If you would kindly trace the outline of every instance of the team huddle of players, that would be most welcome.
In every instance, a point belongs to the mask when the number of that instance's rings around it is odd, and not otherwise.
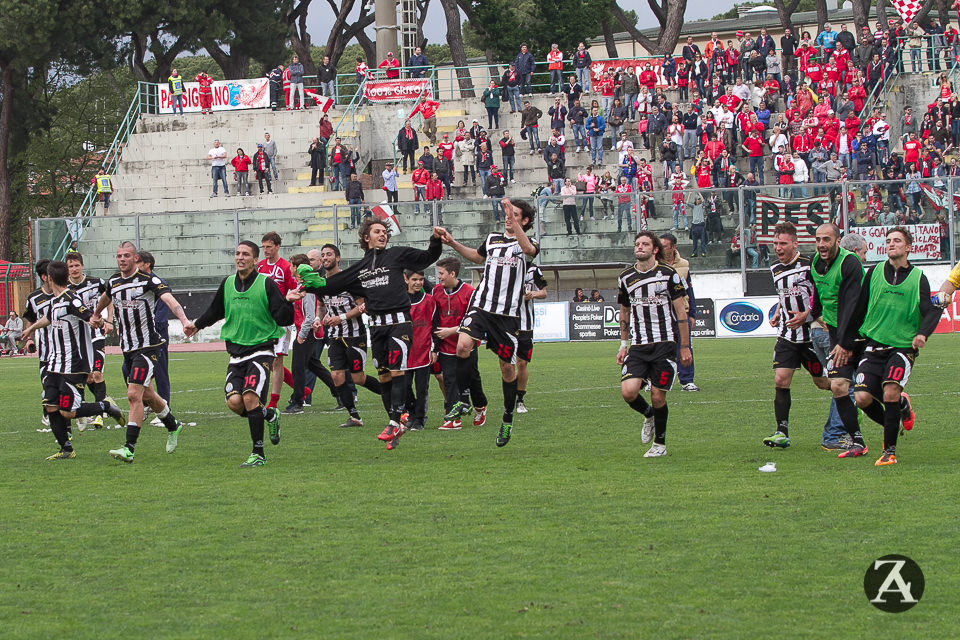
[[[503,416],[495,443],[502,448],[510,441],[515,411],[525,412],[523,401],[533,347],[533,299],[546,297],[546,281],[530,259],[538,255],[538,244],[526,234],[535,218],[533,208],[525,201],[504,199],[504,230],[489,234],[478,248],[463,246],[443,227],[435,227],[427,250],[388,245],[389,233],[384,223],[370,218],[359,228],[363,259],[342,270],[337,246],[324,245],[315,266],[303,258],[292,265],[276,255],[281,239],[271,232],[262,241],[268,257],[258,262],[260,247],[249,241],[240,242],[235,252],[236,273],[224,279],[207,311],[190,322],[163,280],[136,268],[136,247],[124,242],[117,250],[118,272],[105,282],[82,275],[82,258],[74,255],[73,264],[43,261],[36,267],[43,286],[30,295],[25,316],[31,323],[23,335],[37,332],[44,410],[61,450],[47,459],[75,458],[70,438],[70,419],[108,415],[127,428],[124,446],[108,453],[119,461],[132,462],[146,404],[168,429],[167,453],[175,451],[183,427],[151,385],[163,340],[154,326],[154,311],[159,300],[182,322],[187,338],[219,321],[229,357],[225,392],[228,409],[247,418],[254,450],[242,466],[263,466],[265,429],[273,445],[280,442],[279,386],[271,386],[271,376],[290,344],[315,330],[326,330],[333,393],[350,414],[343,427],[363,426],[353,398],[356,384],[380,395],[389,422],[377,437],[392,451],[406,431],[423,429],[430,372],[441,378],[445,413],[441,430],[460,429],[462,417],[475,407],[474,425],[485,423],[487,403],[477,365],[480,342],[497,355],[502,374]],[[816,254],[811,258],[799,253],[797,229],[789,222],[776,225],[773,244],[778,260],[770,269],[780,299],[771,322],[779,331],[774,353],[776,432],[762,440],[768,447],[789,447],[790,388],[794,372],[803,366],[819,388],[830,389],[847,438],[838,457],[855,459],[869,452],[858,423],[857,408],[884,428],[882,452],[876,466],[895,464],[898,436],[914,427],[915,418],[906,386],[918,353],[937,326],[942,307],[960,284],[960,265],[934,295],[923,272],[908,261],[913,238],[905,227],[892,227],[886,234],[887,260],[865,269],[855,233],[845,236],[831,223],[816,229]],[[692,359],[686,308],[687,283],[673,268],[660,261],[662,246],[656,234],[641,230],[635,237],[635,264],[619,274],[621,397],[644,417],[640,441],[653,444],[643,457],[666,456],[667,393],[674,383],[678,360],[686,365]],[[104,332],[116,329],[120,339],[130,409],[128,419],[106,394],[102,376]],[[476,290],[458,278],[462,267],[458,258],[439,259],[443,243],[484,270]],[[810,340],[813,322],[829,332],[830,350],[826,363],[820,361]],[[439,282],[428,295],[424,290],[424,269],[436,262]],[[372,353],[378,379],[364,375],[368,345]],[[293,335],[294,317],[314,319]],[[86,383],[95,396],[92,403],[82,401]],[[640,392],[650,390],[649,404]]]
[[[162,301],[182,323],[187,337],[223,319],[221,332],[229,357],[225,392],[228,409],[248,420],[254,450],[242,466],[263,466],[265,430],[273,444],[280,443],[280,412],[268,398],[272,389],[270,377],[291,342],[296,306],[303,315],[304,300],[315,306],[316,327],[326,330],[333,389],[351,416],[343,426],[362,426],[345,373],[357,384],[380,394],[389,421],[378,437],[394,450],[405,431],[423,428],[427,382],[431,371],[442,376],[445,406],[443,429],[459,429],[460,419],[476,406],[475,425],[485,422],[486,404],[477,366],[477,346],[482,341],[499,357],[505,406],[496,444],[503,447],[510,441],[514,411],[526,412],[522,402],[533,345],[533,299],[545,297],[546,283],[538,267],[527,262],[539,252],[536,241],[527,237],[535,212],[527,202],[504,199],[505,230],[489,234],[479,248],[465,247],[440,226],[434,229],[428,250],[387,246],[389,235],[384,224],[370,219],[361,226],[359,238],[366,255],[355,264],[341,271],[337,246],[327,244],[321,251],[322,276],[309,264],[290,265],[275,255],[258,263],[260,248],[250,241],[240,242],[235,253],[236,273],[224,279],[207,311],[191,322],[164,282],[159,278],[136,269],[136,247],[124,242],[117,250],[118,273],[93,287],[86,301],[70,288],[66,264],[57,262],[37,264],[42,286],[31,295],[26,336],[35,332],[40,351],[45,410],[60,448],[49,460],[75,458],[68,428],[74,417],[108,415],[126,427],[126,442],[110,456],[132,463],[146,403],[168,429],[167,453],[175,452],[183,426],[152,388],[158,349],[163,343],[152,320],[157,303]],[[110,398],[84,404],[82,391],[103,358],[103,337],[94,356],[94,332],[104,327],[119,333],[130,406],[128,419]],[[450,257],[437,264],[440,281],[429,295],[423,291],[423,270],[439,259],[444,243],[465,258],[483,266],[483,276],[476,290],[459,280],[460,260]],[[368,332],[378,380],[364,380]],[[279,238],[269,233],[271,244],[279,245]]]

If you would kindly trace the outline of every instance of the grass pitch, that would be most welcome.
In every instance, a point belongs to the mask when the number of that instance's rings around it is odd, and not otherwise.
[[[829,396],[816,390],[801,371],[794,380],[790,449],[767,450],[760,439],[773,431],[772,340],[695,340],[698,393],[671,392],[667,458],[642,460],[638,416],[621,401],[615,343],[537,345],[527,400],[531,413],[517,417],[512,442],[501,450],[494,446],[502,395],[493,355],[480,358],[491,407],[486,427],[437,432],[443,407],[434,381],[428,430],[406,435],[394,453],[374,438],[383,425],[381,404],[361,388],[364,429],[336,429],[344,417],[322,393],[303,416],[283,416],[281,445],[268,448],[265,468],[239,469],[251,449],[246,422],[226,412],[222,394],[226,354],[170,354],[174,413],[199,425],[184,430],[177,453],[164,454],[165,430],[145,426],[132,466],[111,459],[106,451],[124,443],[122,430],[88,432],[74,439],[77,460],[44,462],[57,449],[50,433],[39,433],[37,360],[0,360],[0,430],[5,448],[0,477],[0,552],[4,559],[0,593],[0,636],[7,638],[748,638],[956,638],[957,633],[958,441],[955,426],[960,337],[937,335],[923,351],[908,386],[918,417],[916,428],[900,440],[898,466],[876,469],[881,428],[864,423],[870,456],[844,461],[818,448]],[[883,614],[868,603],[861,584],[869,563],[890,552],[911,556],[926,573],[922,602],[904,614]],[[107,362],[108,392],[121,397],[119,357]],[[779,463],[776,474],[756,471],[767,460]]]

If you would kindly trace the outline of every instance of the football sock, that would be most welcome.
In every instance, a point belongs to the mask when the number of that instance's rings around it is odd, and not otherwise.
[[[382,391],[382,386],[379,380],[371,376],[366,376],[362,386],[375,394],[380,395]],[[346,384],[347,388],[349,388],[350,384]]]
[[[91,391],[96,402],[102,402],[106,396],[106,387],[105,382],[91,382],[88,386]]]
[[[502,381],[502,386],[504,401],[504,405],[503,422],[508,423],[512,423],[513,419],[513,413],[516,406],[517,398],[517,379],[510,381]]]
[[[666,404],[661,407],[654,407],[653,412],[655,423],[654,430],[655,428],[654,443],[659,444],[665,444],[665,433],[667,424],[668,412],[668,408]]]
[[[381,400],[385,410],[389,417],[391,410],[393,380],[384,382],[381,382]]]
[[[126,426],[126,445],[129,450],[133,452],[139,436],[141,428],[140,426],[132,422],[128,422]]]
[[[269,402],[267,406],[268,408],[277,406],[280,400],[280,395],[271,393],[270,395]]]
[[[859,428],[857,416],[857,410],[852,400],[848,394],[843,396],[834,398],[836,405],[838,414],[845,429],[851,437],[859,432]]]
[[[276,419],[278,412],[278,408],[274,407],[266,407],[263,411],[265,421],[272,421]]]
[[[640,394],[632,401],[628,403],[629,406],[646,417],[651,417],[654,413],[653,409]]]
[[[402,379],[398,380],[394,379],[391,384],[390,395],[390,401],[391,405],[390,418],[399,423],[400,417],[404,410],[406,402],[407,389],[405,384],[406,380]]]
[[[776,389],[774,405],[775,409],[775,417],[777,424],[777,430],[783,433],[784,435],[788,435],[788,428],[789,414],[791,403],[791,396],[789,387],[786,389],[777,387]]]
[[[67,428],[68,422],[59,412],[47,413],[50,423],[51,430],[58,444],[65,450],[72,450],[72,445],[69,440]]]
[[[902,394],[899,401],[899,405],[902,419],[909,419],[909,414],[910,406],[906,398]]]
[[[867,406],[861,408],[865,415],[866,415],[872,420],[882,426],[885,426],[886,422],[884,407],[880,402],[874,401]],[[900,409],[899,402],[896,402],[895,414],[896,414],[898,420],[900,416]]]
[[[357,410],[353,399],[353,395],[350,391],[348,385],[345,383],[336,387],[337,398],[340,402],[348,411],[352,418],[358,418],[359,414]]]
[[[168,431],[175,431],[178,427],[176,419],[170,411],[168,403],[164,403],[164,407],[161,411],[157,413],[157,416],[162,422]]]
[[[458,356],[456,362],[456,372],[457,386],[460,391],[461,401],[466,398],[470,390],[473,372],[473,368],[469,358],[462,358]]]
[[[104,406],[99,402],[95,402],[91,403],[82,403],[76,411],[76,417],[78,418],[91,417],[101,415],[104,411]]]
[[[286,385],[292,388],[294,387],[293,376],[289,369],[284,366],[283,373],[283,380]]]
[[[253,444],[253,453],[264,456],[264,443],[265,417],[266,411],[262,406],[247,413],[247,417],[251,436]]]
[[[884,402],[885,413],[884,434],[884,451],[895,452],[901,421],[900,404],[899,399],[893,402]]]
[[[527,390],[519,390],[518,388],[517,393],[517,401],[518,403],[523,402],[526,391]]]

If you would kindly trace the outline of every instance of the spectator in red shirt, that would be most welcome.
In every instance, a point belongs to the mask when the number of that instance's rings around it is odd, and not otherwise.
[[[239,195],[250,195],[250,189],[248,181],[248,176],[249,168],[252,163],[251,158],[245,154],[242,148],[238,148],[236,156],[230,161],[235,170],[235,177],[237,184],[237,188]]]
[[[386,79],[397,79],[400,75],[400,61],[394,57],[393,52],[387,52],[386,57],[377,67],[381,69],[386,69]]]

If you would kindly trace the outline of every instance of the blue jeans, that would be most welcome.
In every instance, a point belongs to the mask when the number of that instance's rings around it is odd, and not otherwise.
[[[339,164],[332,164],[330,176],[333,180],[332,190],[340,190],[344,187],[341,181],[341,172]]]
[[[320,82],[320,93],[324,96],[336,101],[334,82],[333,80],[326,82]]]
[[[589,206],[589,211],[590,219],[594,220],[594,194],[589,194],[582,198],[580,212],[580,217],[583,218],[586,210]]]
[[[492,203],[494,218],[495,222],[500,222],[501,218],[502,206],[500,200],[497,198],[493,198]]]
[[[673,229],[685,229],[687,225],[687,218],[684,205],[678,203],[673,205]],[[682,221],[683,226],[679,228],[678,224]]]
[[[589,136],[590,146],[591,160],[594,165],[600,165],[603,161],[603,136]]]
[[[514,179],[515,155],[511,155],[509,156],[503,156],[502,160],[504,169],[504,177],[512,181]]]
[[[634,93],[627,93],[625,96],[625,106],[627,107],[630,119],[634,119],[636,115],[636,110],[634,107],[634,102],[636,101],[638,94]]]
[[[583,91],[588,92],[591,90],[591,76],[589,67],[576,68],[576,74],[578,83],[580,84]]]
[[[416,213],[421,213],[420,201],[425,201],[425,186],[415,186]],[[429,213],[429,204],[426,208]]]
[[[539,150],[541,146],[539,136],[538,127],[532,126],[526,127],[528,142],[530,143],[531,151],[535,152]]]
[[[278,180],[278,172],[275,160],[275,158],[267,155],[268,163],[268,168],[273,172],[274,180]]]
[[[585,126],[581,124],[574,124],[572,127],[572,131],[576,146],[579,148],[585,148],[588,146]]]
[[[518,112],[522,110],[522,107],[520,99],[520,86],[512,87],[507,86],[507,91],[511,112]]]
[[[563,93],[563,75],[562,70],[553,69],[555,70],[550,70],[550,75],[551,79],[550,90],[551,93]],[[553,87],[556,86],[556,89]]]
[[[921,50],[920,48],[911,48],[910,51],[911,71],[914,73],[918,73],[918,66],[920,71],[922,71]]]
[[[478,171],[480,179],[481,186],[481,190],[483,195],[488,195],[486,189],[486,185],[487,177],[491,176],[491,171],[488,169],[480,169]]]
[[[183,112],[184,98],[184,94],[176,94],[172,96],[172,103],[173,107],[172,112],[176,113],[179,104],[180,115],[183,115],[184,111]]]
[[[749,162],[750,172],[753,173],[755,178],[760,184],[764,184],[763,171],[763,156],[749,156]]]
[[[759,253],[755,247],[747,247],[746,252],[751,261],[751,268],[755,269],[758,268],[759,262]]]
[[[850,153],[839,153],[838,155],[838,159],[847,169],[849,173],[852,169],[852,161]]]
[[[559,194],[562,187],[564,186],[565,180],[564,178],[552,178],[553,186],[553,191],[555,194]]]
[[[835,441],[848,434],[843,425],[837,410],[835,400],[831,398],[830,406],[827,420],[824,426],[822,441],[825,442]],[[811,339],[814,350],[817,354],[825,369],[829,353],[831,349],[829,334],[827,330],[820,328],[812,328],[811,333]],[[851,400],[853,395],[853,385],[850,385]]]
[[[601,97],[601,114],[605,117],[607,117],[612,106],[614,98],[612,97]]]
[[[631,205],[630,201],[625,203],[618,203],[618,211],[617,216],[618,232],[622,231],[622,220],[626,219],[628,227],[628,231],[633,231],[633,218],[631,210]]]
[[[225,195],[229,195],[228,184],[226,180],[226,170],[225,166],[212,166],[211,171],[213,182],[213,194],[217,196],[218,190],[218,180],[222,181]]]
[[[519,85],[521,93],[532,94],[532,73],[527,74],[522,74],[520,77],[520,81]]]
[[[362,206],[350,206],[351,213],[350,218],[350,227],[352,228],[360,226],[361,222]],[[348,202],[352,205],[358,205],[363,202],[358,198],[351,198]]]
[[[691,225],[691,231],[693,246],[691,257],[706,252],[707,238],[705,222]]]

